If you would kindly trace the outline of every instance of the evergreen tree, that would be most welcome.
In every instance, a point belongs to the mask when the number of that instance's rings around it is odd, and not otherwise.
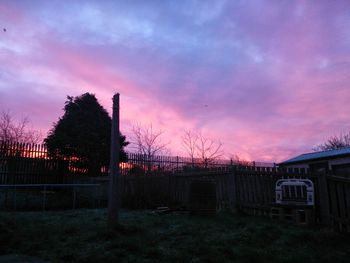
[[[46,143],[50,155],[64,157],[77,157],[82,168],[87,168],[89,175],[100,175],[101,167],[109,165],[111,132],[111,125],[112,121],[106,110],[101,106],[94,95],[89,92],[77,97],[67,96],[67,100],[64,107],[64,114],[49,132],[47,138],[43,141]],[[126,140],[125,136],[121,135],[120,140],[121,149],[120,156],[120,161],[127,161],[127,156],[123,148],[129,144]]]

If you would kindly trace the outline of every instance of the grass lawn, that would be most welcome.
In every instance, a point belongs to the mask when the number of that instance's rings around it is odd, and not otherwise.
[[[106,224],[106,210],[82,210],[59,212],[17,212],[13,213],[5,212],[0,212],[0,255],[15,254],[34,256],[52,262],[186,262],[301,262],[350,262],[350,238],[324,230],[312,229],[312,230],[265,218],[228,214],[220,214],[214,217],[204,218],[182,215],[169,214],[160,216],[149,211],[125,211],[120,214],[120,225],[109,231]]]

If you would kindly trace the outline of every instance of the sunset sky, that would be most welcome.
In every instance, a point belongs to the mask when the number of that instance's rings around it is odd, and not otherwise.
[[[28,115],[35,128],[40,129],[45,134],[63,113],[62,109],[67,95],[76,96],[86,92],[94,93],[102,105],[111,113],[113,93],[119,92],[121,97],[121,131],[128,136],[134,123],[140,123],[164,130],[164,141],[169,141],[172,155],[184,155],[181,145],[181,136],[186,129],[201,131],[205,136],[222,140],[227,158],[233,154],[252,160],[274,162],[279,162],[299,154],[312,151],[314,146],[326,140],[329,136],[350,130],[350,1],[237,0],[217,1],[168,1],[164,0],[134,1],[32,1],[0,0],[0,110],[9,110],[17,117]]]

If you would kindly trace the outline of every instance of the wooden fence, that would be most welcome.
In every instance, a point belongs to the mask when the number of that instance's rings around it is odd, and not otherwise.
[[[216,190],[217,210],[223,210],[227,209],[243,211],[255,215],[269,215],[271,207],[275,204],[275,187],[277,179],[298,178],[309,179],[314,182],[315,198],[314,214],[316,223],[330,226],[336,230],[346,232],[350,232],[350,179],[321,174],[316,175],[308,173],[304,170],[298,170],[288,171],[284,169],[270,168],[232,167],[231,171],[211,172],[197,172],[173,174],[168,174],[152,176],[121,176],[120,193],[124,206],[136,208],[154,208],[158,206],[171,206],[176,207],[188,205],[191,183],[200,180],[210,180],[216,184]]]
[[[338,231],[346,232],[350,232],[350,179],[348,178],[337,177],[333,176],[329,176],[327,179],[328,185],[329,207],[329,217],[330,223],[333,228]]]
[[[283,169],[274,168],[248,167],[231,166],[230,168],[224,169],[210,169],[199,171],[183,172],[171,174],[145,175],[129,175],[120,177],[120,189],[123,200],[133,200],[133,206],[138,207],[143,207],[145,203],[152,204],[153,202],[153,207],[168,204],[181,204],[185,205],[188,200],[190,186],[193,181],[204,180],[210,180],[216,184],[217,191],[217,205],[218,209],[231,208],[229,209],[244,208],[251,208],[257,210],[267,210],[274,201],[275,195],[275,184],[278,179],[285,178],[298,178],[305,177],[305,171],[295,170],[291,173]],[[309,179],[312,176],[308,175]],[[315,182],[315,177],[312,178]],[[155,201],[160,199],[160,202]]]
[[[189,199],[191,182],[198,180],[210,180],[216,184],[217,209],[239,209],[254,214],[267,215],[271,206],[275,201],[275,185],[277,180],[283,178],[307,178],[313,181],[315,188],[315,211],[316,221],[325,225],[329,225],[340,231],[350,232],[350,179],[322,174],[315,175],[304,169],[281,169],[274,167],[260,167],[255,165],[242,166],[229,162],[225,164],[218,162],[209,166],[201,165],[187,158],[158,156],[150,158],[140,155],[128,153],[129,162],[121,165],[120,190],[122,202],[126,207],[141,208],[153,208],[157,206],[167,205],[176,206],[187,205]],[[0,142],[0,184],[29,184],[86,182],[90,183],[107,174],[108,170],[101,171],[98,177],[92,180],[86,176],[86,170],[79,168],[79,160],[75,158],[57,158],[49,157],[45,146],[26,144]],[[106,178],[104,185],[108,183]]]

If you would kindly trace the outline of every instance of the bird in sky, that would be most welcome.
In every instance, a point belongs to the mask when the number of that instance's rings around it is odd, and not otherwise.
[[[3,31],[6,32],[7,31],[6,28],[3,28]]]

